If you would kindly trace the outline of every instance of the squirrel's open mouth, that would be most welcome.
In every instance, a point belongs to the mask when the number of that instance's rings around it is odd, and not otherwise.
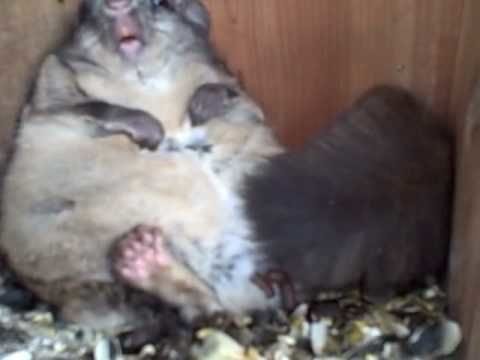
[[[142,35],[141,27],[137,19],[129,13],[120,15],[114,19],[114,29],[115,37],[117,41],[119,50],[126,58],[131,59],[135,58],[142,50],[144,46]]]

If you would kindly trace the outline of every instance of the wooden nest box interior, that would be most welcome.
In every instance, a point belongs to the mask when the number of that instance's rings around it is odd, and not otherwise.
[[[367,0],[361,1],[289,0],[204,0],[211,13],[213,24],[213,39],[222,57],[252,95],[266,110],[268,120],[285,143],[299,145],[323,126],[364,90],[375,84],[390,83],[403,85],[425,100],[443,117],[456,137],[457,150],[455,203],[450,266],[449,294],[452,316],[461,322],[466,340],[462,351],[464,359],[477,359],[480,348],[480,278],[476,273],[480,268],[480,169],[476,155],[480,157],[480,88],[474,91],[480,72],[480,2],[476,0]],[[0,15],[0,116],[0,141],[5,145],[11,135],[19,107],[26,95],[29,81],[35,74],[36,65],[45,53],[64,38],[73,22],[79,0],[55,1],[14,0],[3,3]]]

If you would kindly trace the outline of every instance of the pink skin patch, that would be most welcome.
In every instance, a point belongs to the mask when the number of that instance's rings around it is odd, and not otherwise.
[[[153,274],[163,270],[171,264],[171,258],[164,246],[163,241],[163,236],[159,228],[140,225],[128,233],[119,243],[117,249],[117,256],[115,260],[115,269],[118,275],[124,280],[134,285],[143,285],[147,283]]]
[[[143,48],[143,42],[141,36],[141,30],[140,26],[138,22],[134,17],[129,14],[123,14],[118,16],[115,20],[114,30],[116,38],[118,42],[120,51],[127,59],[133,60],[139,55]]]
[[[275,289],[278,288],[280,292],[280,297],[283,304],[284,308],[290,311],[294,309],[298,304],[298,301],[296,297],[295,289],[291,280],[289,276],[286,272],[279,270],[270,270],[263,274],[257,274],[251,279],[265,294],[269,299],[275,295]]]

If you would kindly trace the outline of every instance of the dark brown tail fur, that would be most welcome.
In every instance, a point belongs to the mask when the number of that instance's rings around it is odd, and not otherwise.
[[[322,289],[336,289],[362,284],[370,291],[400,290],[430,275],[437,275],[445,269],[449,241],[452,187],[452,145],[449,136],[441,129],[432,113],[411,95],[400,88],[382,86],[369,90],[347,111],[339,115],[333,125],[302,150],[281,155],[272,159],[260,174],[253,176],[247,181],[245,189],[248,215],[255,225],[256,236],[275,266],[288,271],[294,281],[311,291]]]

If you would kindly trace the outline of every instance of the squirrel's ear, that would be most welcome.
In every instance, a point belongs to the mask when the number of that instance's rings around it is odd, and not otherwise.
[[[168,0],[172,8],[181,16],[190,23],[198,28],[208,34],[210,30],[210,17],[208,11],[204,5],[200,1],[196,0]]]

